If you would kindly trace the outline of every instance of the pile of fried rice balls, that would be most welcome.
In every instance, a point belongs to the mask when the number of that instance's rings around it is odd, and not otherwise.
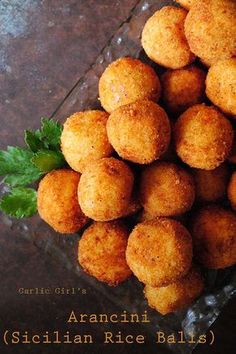
[[[188,0],[179,2],[183,7],[165,6],[153,14],[143,28],[141,42],[146,55],[153,61],[152,67],[132,57],[123,57],[111,63],[102,74],[99,81],[99,100],[104,110],[89,110],[75,113],[65,121],[61,139],[61,149],[70,168],[56,170],[46,175],[40,183],[38,191],[38,208],[40,216],[57,231],[65,234],[83,231],[78,247],[78,260],[83,270],[98,280],[114,286],[128,279],[132,274],[145,285],[144,293],[149,305],[162,314],[173,312],[189,305],[201,294],[204,288],[202,269],[222,269],[236,264],[236,175],[234,171],[236,162],[236,143],[234,139],[234,119],[236,115],[236,0]],[[161,66],[163,72],[161,76],[156,73]]]

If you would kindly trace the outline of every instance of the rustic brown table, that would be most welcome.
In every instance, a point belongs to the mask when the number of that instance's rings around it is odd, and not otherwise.
[[[63,101],[67,99],[68,94],[78,81],[91,66],[113,34],[128,17],[132,8],[137,4],[138,0],[0,0],[0,115],[1,119],[0,138],[0,149],[12,144],[23,144],[23,128],[33,129],[39,126],[39,117],[52,115]],[[42,329],[62,327],[65,321],[65,315],[78,306],[77,301],[81,301],[79,307],[85,311],[89,308],[89,312],[116,312],[115,305],[106,299],[98,299],[94,290],[89,288],[86,297],[56,296],[20,296],[16,289],[23,287],[27,288],[38,287],[73,287],[76,281],[76,276],[48,254],[43,252],[29,239],[20,237],[18,228],[12,229],[4,224],[1,226],[0,247],[0,273],[1,277],[0,308],[0,330],[8,328]],[[236,301],[234,300],[226,306],[216,323],[211,327],[217,337],[213,346],[204,345],[195,349],[195,354],[212,353],[233,353],[235,349]],[[164,349],[151,346],[115,346],[111,348],[97,346],[83,347],[82,353],[99,353],[103,351],[118,353],[138,352],[165,353]],[[52,349],[31,349],[31,353],[54,353],[70,352],[61,345]],[[25,348],[17,347],[13,353],[29,352]],[[1,353],[10,353],[5,346]],[[87,329],[94,332],[96,338],[96,330],[92,327]],[[123,332],[129,331],[123,326]]]

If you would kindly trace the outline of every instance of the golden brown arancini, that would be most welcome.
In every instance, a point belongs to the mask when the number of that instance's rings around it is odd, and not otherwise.
[[[188,10],[190,9],[194,2],[195,1],[197,0],[175,0],[175,1]]]
[[[61,148],[64,156],[67,162],[75,171],[82,172],[88,164],[101,158],[110,156],[112,154],[113,150],[108,140],[106,130],[106,125],[108,117],[108,113],[98,110],[78,112],[69,117],[64,124],[61,139]]]
[[[84,171],[80,179],[78,187],[78,198],[82,211],[90,218],[97,221],[107,221],[119,218],[125,215],[130,205],[134,179],[133,174],[129,167],[122,161],[112,158],[104,158],[90,164]]]
[[[227,190],[228,198],[231,204],[232,209],[236,211],[236,172],[234,172],[231,177],[229,182]]]
[[[126,254],[127,263],[135,275],[141,282],[154,286],[162,286],[167,285],[181,278],[189,271],[192,260],[192,240],[190,234],[182,224],[174,220],[166,218],[156,218],[156,219],[137,224],[129,236]]]
[[[205,83],[206,75],[204,71],[194,66],[190,66],[182,69],[173,70],[169,70],[163,74],[161,78],[162,86],[162,95],[165,106],[167,110],[175,114],[181,113],[193,105],[202,102],[204,98],[205,94]]]
[[[119,155],[124,159],[140,164],[147,164],[159,158],[167,149],[170,141],[171,130],[168,117],[163,108],[151,101],[145,100],[139,100],[135,102],[121,107],[112,112],[107,122],[107,132],[109,141]]]
[[[80,175],[72,170],[64,169],[58,169],[60,170],[55,170],[49,173],[40,181],[37,196],[37,206],[40,217],[59,233],[73,233],[79,231],[88,221],[88,219],[82,212],[78,202],[77,191]]]
[[[184,23],[187,13],[185,9],[172,6],[166,6],[155,12],[153,16],[148,19],[143,29],[142,36],[142,46],[148,57],[160,65],[168,68],[175,69],[181,68],[193,62],[195,58],[194,54],[191,52],[184,33]]]
[[[236,262],[236,214],[230,210],[226,210],[219,206],[214,205],[202,209],[197,213],[193,219],[192,227],[192,231],[194,250],[194,255],[199,262],[207,268],[218,269],[234,265]]]
[[[185,32],[191,51],[199,57],[208,67],[220,60],[229,58],[236,55],[236,0],[203,0],[201,1],[196,1],[193,3],[185,21]]]
[[[193,203],[195,198],[195,188],[192,176],[184,169],[172,163],[166,162],[157,162],[144,169],[141,176],[140,191],[140,197],[141,203],[147,213],[154,217],[159,216],[170,216],[179,215],[191,209]]]
[[[153,68],[148,65],[141,62],[140,60],[128,57],[124,57],[113,62],[106,68],[99,81],[99,95],[102,107],[109,113],[121,106],[131,103],[139,99],[147,99],[155,101],[159,100],[161,88],[159,79]]]
[[[224,163],[220,165],[220,166],[213,170],[209,170],[193,169],[193,172],[195,183],[196,198],[200,201],[205,202],[215,202],[223,198],[226,194],[229,177],[229,167]]]
[[[231,115],[236,115],[236,58],[232,58],[230,59],[222,60],[212,65],[208,72],[206,80],[206,93],[209,99],[224,112]],[[235,20],[236,23],[236,17]]]
[[[114,286],[126,280],[132,273],[126,262],[125,254],[129,232],[125,226],[121,221],[113,221],[111,222],[96,222],[86,229],[79,242],[78,253],[78,259],[81,266],[87,273],[100,281],[105,282],[110,286]]]
[[[220,165],[229,155],[233,141],[233,129],[228,119],[214,107],[208,107],[203,104],[195,105],[185,111],[178,119],[174,128],[174,134],[176,150],[179,157],[187,164],[192,167],[208,170],[214,169]]]
[[[175,282],[171,284],[164,287],[153,287],[149,285],[145,285],[144,293],[150,307],[156,310],[163,315],[179,310],[188,306],[200,295],[203,290],[204,286],[203,280],[199,271],[196,267],[192,267],[186,276]]]

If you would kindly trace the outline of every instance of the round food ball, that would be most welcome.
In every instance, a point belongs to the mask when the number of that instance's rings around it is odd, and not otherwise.
[[[82,172],[88,164],[101,158],[110,156],[112,154],[113,150],[107,138],[106,125],[108,117],[108,113],[98,110],[93,111],[77,112],[67,119],[64,125],[61,137],[61,146],[62,152],[67,162],[74,171]]]
[[[145,285],[144,293],[150,307],[156,310],[163,315],[179,310],[190,305],[202,292],[204,287],[204,283],[199,270],[194,267],[192,267],[190,271],[184,277],[177,281],[171,284],[164,287],[153,287],[149,285]]]
[[[236,264],[236,215],[232,211],[226,210],[218,206],[210,206],[200,210],[193,220],[193,227],[192,231],[194,250],[194,255],[199,262],[207,268],[216,269],[224,268]]]
[[[175,0],[175,1],[185,8],[189,10],[191,7],[194,1],[197,1],[195,0]]]
[[[115,110],[110,116],[107,123],[107,133],[110,142],[118,154],[124,159],[140,164],[147,164],[159,158],[167,149],[170,142],[171,129],[168,117],[164,110],[154,102],[146,100],[140,100],[121,107]]]
[[[132,273],[127,264],[125,254],[129,232],[121,221],[102,222],[94,222],[83,234],[79,242],[78,253],[78,260],[83,269],[90,275],[94,277],[98,280],[106,283],[109,285],[114,286],[126,280]]]
[[[63,233],[73,233],[79,231],[88,221],[88,219],[82,212],[78,202],[77,193],[78,184],[80,179],[80,175],[72,170],[64,169],[58,169],[49,173],[40,181],[37,196],[37,206],[40,217],[54,229],[58,232]]]
[[[202,102],[204,98],[205,94],[205,81],[206,75],[204,71],[194,66],[191,66],[186,68],[174,70],[170,70],[163,74],[161,80],[162,82],[163,100],[168,111],[172,113],[177,114],[181,113],[193,105]]]
[[[229,58],[236,55],[236,4],[235,0],[204,0],[202,1],[195,1],[192,5],[185,22],[185,34],[192,52],[202,59],[202,60],[207,66],[211,66],[219,60]]]
[[[236,115],[236,58],[230,58],[232,59],[222,60],[211,66],[211,68],[209,69],[206,81],[206,93],[209,99],[224,112],[231,115]],[[236,20],[236,13],[235,15],[235,22]]]
[[[228,198],[231,204],[231,206],[236,212],[236,172],[234,172],[231,177],[228,186],[227,190]]]
[[[142,46],[148,57],[160,65],[168,68],[175,69],[181,68],[193,62],[195,57],[191,52],[184,33],[184,23],[187,13],[185,9],[172,6],[166,6],[156,12],[155,12],[153,16],[149,18],[144,27],[142,34]]]
[[[193,203],[195,198],[195,188],[192,176],[182,168],[172,163],[166,162],[158,162],[149,166],[142,172],[140,188],[140,199],[145,211],[154,217],[159,216],[172,216],[181,214],[191,209]]]
[[[208,170],[194,169],[193,171],[195,183],[196,191],[196,197],[199,201],[208,202],[215,202],[223,198],[226,194],[229,177],[229,170],[227,165],[223,163],[218,167],[216,169],[207,171]]]
[[[229,155],[233,141],[233,129],[230,122],[226,117],[213,107],[208,107],[203,104],[193,106],[184,112],[177,121],[174,128],[174,134],[176,150],[179,157],[187,164],[192,167],[208,170],[214,169],[220,165]]]
[[[141,62],[140,60],[127,57],[123,57],[113,62],[106,68],[99,81],[99,95],[102,107],[109,113],[121,106],[125,105],[140,99],[147,99],[155,101],[159,100],[161,87],[159,79],[153,68]]]
[[[78,198],[82,211],[90,218],[97,221],[107,221],[119,218],[125,215],[130,205],[134,179],[133,174],[129,167],[122,161],[112,158],[103,158],[89,165],[85,170],[81,177],[78,187]]]
[[[192,260],[192,243],[191,236],[182,224],[174,220],[165,218],[156,218],[158,219],[143,222],[139,224],[134,228],[129,237],[126,255],[127,263],[137,278],[142,282],[155,287],[168,285],[169,284],[184,276],[189,271]]]

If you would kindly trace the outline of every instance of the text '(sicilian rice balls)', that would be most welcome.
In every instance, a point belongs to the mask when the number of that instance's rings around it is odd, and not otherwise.
[[[190,235],[186,228],[180,223],[174,220],[165,218],[156,218],[155,220],[147,221],[136,225],[129,237],[126,253],[127,262],[136,277],[142,282],[155,287],[168,285],[186,275],[190,268],[192,260],[192,240]]]
[[[109,140],[116,151],[122,158],[139,164],[147,164],[159,158],[167,149],[170,142],[171,129],[168,117],[163,108],[151,101],[145,100],[140,100],[121,107],[115,110],[110,116],[107,123],[107,131]]]
[[[63,131],[61,137],[61,146],[64,157],[72,169],[82,173],[85,168],[88,164],[101,158],[110,156],[112,154],[113,150],[108,140],[106,130],[106,125],[108,117],[108,113],[98,110],[94,110],[92,111],[78,112],[69,117],[66,121],[63,127]]]
[[[109,222],[96,222],[86,229],[79,241],[78,256],[79,263],[86,272],[100,281],[106,282],[109,285],[117,285],[127,279],[132,273],[127,264],[125,254],[129,232],[124,224],[120,221],[113,221]]]
[[[149,285],[145,285],[144,293],[150,307],[152,307],[163,315],[176,311],[188,306],[200,295],[203,290],[204,284],[202,277],[199,271],[196,267],[192,267],[188,273],[183,277],[179,280],[171,284],[164,287],[153,287]]]
[[[77,191],[80,175],[72,170],[62,169],[58,169],[47,174],[41,181],[39,185],[37,202],[38,210],[40,217],[59,233],[73,233],[78,231],[88,222],[88,218],[82,212],[78,202]]]
[[[207,66],[211,66],[219,60],[229,58],[236,55],[236,0],[203,0],[201,1],[196,1],[193,3],[185,21],[185,34],[192,52],[199,57]]]
[[[112,62],[103,73],[99,81],[99,96],[102,107],[109,113],[121,106],[131,103],[139,99],[147,99],[155,101],[159,100],[161,87],[159,79],[153,68],[143,63],[139,60],[134,58],[124,57]]]
[[[162,94],[163,100],[168,111],[175,114],[179,114],[183,112],[188,108],[197,103],[202,103],[205,96],[205,82],[206,76],[205,72],[201,69],[194,66],[190,66],[182,69],[173,70],[169,70],[164,73],[161,78],[162,86]]]
[[[148,57],[158,64],[167,68],[176,69],[181,68],[193,62],[196,57],[191,52],[184,33],[184,23],[187,13],[185,9],[172,6],[166,6],[154,13],[147,21],[143,29],[142,36],[142,45]]]
[[[219,206],[211,205],[213,206],[206,207],[200,210],[193,219],[192,224],[192,232],[194,251],[195,258],[204,266],[211,269],[218,269],[228,267],[234,265],[236,262],[236,214],[229,210],[226,210]]]
[[[143,170],[141,177],[140,190],[140,199],[145,211],[150,215],[154,217],[157,216],[170,216],[179,215],[191,209],[195,198],[195,189],[193,177],[184,169],[172,163],[166,162],[156,162]]]
[[[119,218],[127,214],[127,213],[131,200],[134,178],[133,174],[129,166],[122,161],[114,158],[103,158],[89,165],[85,170],[80,179],[78,187],[78,197],[81,208],[85,215],[96,221],[107,221]]]
[[[206,106],[202,104],[193,106],[184,112],[178,119],[174,128],[174,134],[176,150],[179,157],[187,164],[192,167],[209,170],[214,169],[220,165],[229,156],[233,141],[233,129],[231,124],[227,118],[215,108]]]
[[[208,72],[206,82],[206,93],[209,99],[224,112],[231,115],[236,115],[236,58],[230,58],[232,59],[222,60],[217,62],[216,64],[212,65]],[[235,16],[235,22],[236,20],[236,14]]]

